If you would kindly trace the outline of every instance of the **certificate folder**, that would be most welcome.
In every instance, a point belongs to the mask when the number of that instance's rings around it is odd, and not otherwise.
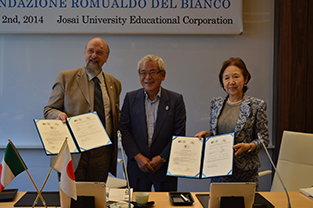
[[[93,112],[67,118],[65,125],[60,119],[33,119],[43,146],[47,155],[57,155],[65,139],[68,138],[68,142],[69,148],[71,153],[79,153],[83,152],[100,147],[112,144],[112,143],[96,112]]]
[[[173,136],[169,161],[167,172],[167,176],[187,177],[194,178],[208,178],[212,177],[221,176],[232,175],[233,159],[234,132],[227,134],[219,135],[200,139],[196,137],[183,137]]]

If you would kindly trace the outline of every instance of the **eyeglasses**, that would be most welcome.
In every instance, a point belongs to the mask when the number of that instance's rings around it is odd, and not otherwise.
[[[159,70],[158,72],[154,71],[150,71],[150,72],[143,71],[139,72],[139,75],[143,77],[146,77],[148,74],[152,77],[156,76],[157,74],[163,71],[164,70]]]

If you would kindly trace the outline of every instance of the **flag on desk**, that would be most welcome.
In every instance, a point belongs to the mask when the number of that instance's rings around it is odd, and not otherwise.
[[[76,200],[77,200],[77,196],[75,178],[73,165],[71,156],[69,150],[68,144],[66,140],[60,151],[56,159],[55,164],[53,168],[59,172],[61,173],[61,180],[60,182],[62,191],[70,197]]]
[[[0,166],[0,176],[1,180],[0,185],[0,192],[20,173],[24,171],[27,168],[25,164],[22,160],[19,154],[13,144],[9,142],[6,148],[2,162]]]

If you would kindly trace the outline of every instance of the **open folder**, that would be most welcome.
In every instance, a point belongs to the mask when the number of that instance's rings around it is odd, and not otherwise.
[[[232,175],[233,159],[234,132],[233,133],[225,134],[216,136],[208,137],[204,139],[200,139],[196,137],[181,137],[173,136],[172,142],[167,173],[168,176],[189,177],[194,178],[206,178],[218,176]]]
[[[78,153],[86,151],[100,147],[112,144],[112,143],[105,129],[96,112],[93,112],[67,118],[67,121],[64,125],[60,119],[33,119],[43,146],[47,155],[57,155],[65,139],[68,138],[69,149],[71,153]]]

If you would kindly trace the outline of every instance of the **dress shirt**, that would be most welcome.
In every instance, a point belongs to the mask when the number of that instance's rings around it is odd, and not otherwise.
[[[102,91],[103,103],[104,104],[105,116],[106,127],[105,128],[110,137],[113,131],[111,115],[110,99],[108,95],[107,89],[105,83],[103,73],[101,73],[97,76],[100,82],[100,84],[99,82]],[[91,80],[95,77],[90,76],[87,72],[89,79],[89,81],[93,81]],[[92,94],[91,92],[90,95],[93,96],[93,92]],[[93,97],[92,97],[91,101],[92,99],[93,101]],[[90,84],[89,86],[91,86]]]
[[[148,135],[148,144],[149,148],[150,148],[152,141],[152,139],[156,122],[157,118],[158,107],[161,95],[161,87],[160,89],[156,96],[154,100],[152,102],[148,97],[148,95],[145,90],[145,109],[147,125]]]

